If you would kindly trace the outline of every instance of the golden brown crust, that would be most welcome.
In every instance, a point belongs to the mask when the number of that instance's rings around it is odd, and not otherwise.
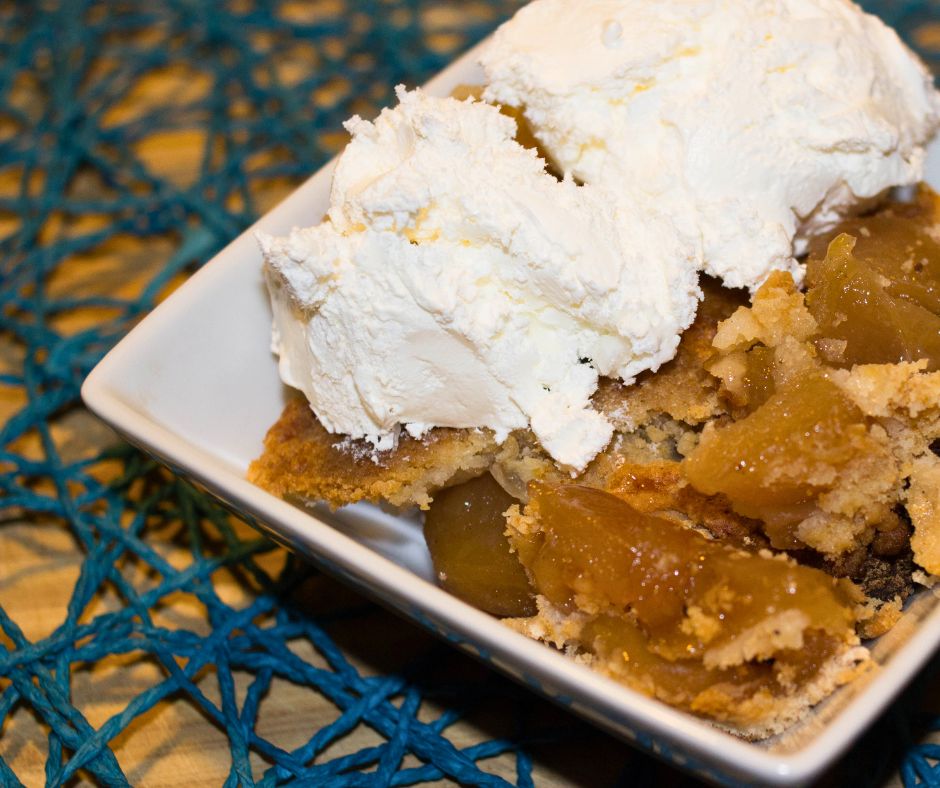
[[[249,466],[248,480],[276,495],[326,501],[332,508],[359,501],[386,501],[395,506],[416,505],[426,509],[434,492],[449,483],[455,483],[482,474],[492,463],[498,447],[490,432],[479,430],[433,429],[421,440],[403,434],[395,451],[375,453],[366,441],[351,441],[329,433],[322,427],[305,401],[295,396],[287,404],[280,418],[270,429],[265,439],[263,454]]]
[[[859,611],[859,624],[857,628],[860,637],[867,639],[879,637],[889,631],[900,619],[902,614],[903,600],[898,596],[893,599],[883,602],[873,599],[867,600]]]

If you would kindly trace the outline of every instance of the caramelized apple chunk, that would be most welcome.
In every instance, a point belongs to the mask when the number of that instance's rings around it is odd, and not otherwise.
[[[799,547],[798,541],[787,536],[786,526],[801,522],[813,512],[818,496],[838,485],[841,473],[860,453],[878,451],[869,435],[863,414],[843,392],[823,374],[815,373],[796,380],[775,393],[751,414],[724,427],[705,430],[698,445],[683,464],[685,474],[695,488],[707,494],[724,494],[738,513],[765,521],[769,535],[777,548]]]
[[[937,235],[937,225],[940,213],[937,209],[936,195],[926,187],[921,187],[913,201],[908,203],[891,203],[877,212],[845,221],[831,235],[818,238],[810,248],[810,267],[806,283],[811,287],[817,282],[813,264],[823,259],[832,240],[839,235],[845,234],[856,239],[852,254],[859,264],[881,275],[880,283],[889,295],[918,305],[934,314],[940,314],[940,239]]]
[[[436,573],[443,587],[476,607],[498,616],[520,616],[534,613],[534,596],[525,572],[517,557],[509,549],[504,513],[516,501],[504,491],[488,473],[466,483],[446,489],[437,495],[425,517],[424,534]]]
[[[512,532],[512,541],[539,594],[557,606],[574,606],[590,612],[630,613],[649,638],[650,650],[667,658],[697,657],[713,663],[740,634],[788,611],[797,611],[816,628],[843,635],[854,623],[852,608],[855,590],[851,584],[794,563],[736,549],[664,519],[639,512],[620,499],[603,491],[577,485],[535,487],[527,510],[538,519],[538,529],[532,533]]]
[[[898,259],[898,252],[906,247],[893,248],[882,241],[877,247],[885,256],[856,255],[857,239],[843,233],[832,241],[824,258],[810,259],[808,266],[806,303],[818,324],[820,337],[841,343],[841,365],[878,363],[889,364],[927,359],[929,369],[940,369],[940,319],[937,301],[940,296],[940,281],[932,277],[940,263],[940,258],[930,261],[939,250],[933,249],[931,257],[921,257],[925,262],[912,262],[910,272],[904,272],[905,260]],[[915,258],[925,252],[908,247]]]

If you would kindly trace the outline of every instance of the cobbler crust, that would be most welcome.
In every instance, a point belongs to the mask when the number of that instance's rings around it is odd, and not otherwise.
[[[385,502],[398,507],[418,506],[426,509],[435,490],[482,474],[492,465],[498,449],[491,433],[481,430],[434,429],[422,440],[403,435],[394,451],[377,453],[368,442],[349,440],[327,432],[318,421],[306,401],[294,395],[265,438],[263,454],[250,465],[247,479],[278,496],[326,502],[334,508],[358,501]]]

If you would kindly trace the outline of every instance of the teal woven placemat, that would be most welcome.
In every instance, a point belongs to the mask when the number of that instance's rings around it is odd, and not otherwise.
[[[163,703],[187,704],[227,743],[226,784],[407,785],[443,779],[474,785],[531,784],[539,775],[582,784],[682,784],[687,779],[591,729],[349,593],[237,522],[203,495],[97,427],[78,404],[79,384],[98,359],[167,292],[336,151],[342,121],[355,112],[369,116],[390,100],[395,83],[420,84],[516,8],[514,0],[454,4],[415,0],[320,0],[308,2],[27,0],[0,3],[0,556],[11,562],[38,532],[55,535],[37,556],[74,567],[55,625],[37,637],[29,601],[39,564],[0,565],[0,785],[42,781],[55,786],[80,778],[110,785],[147,782],[147,773],[126,760],[137,728],[155,723]],[[940,748],[912,743],[940,723],[918,716],[917,694],[909,694],[840,768],[841,779],[874,784],[899,767],[907,784],[932,782]],[[269,700],[287,682],[333,710],[327,721],[282,740],[259,723]],[[867,5],[882,14],[931,58],[940,46],[940,11],[931,3]],[[88,677],[94,669],[132,672],[142,663],[152,669],[137,691],[114,701],[102,720],[88,711]],[[167,614],[181,602],[199,610],[199,623]],[[391,651],[400,658],[363,664],[362,655]],[[236,599],[218,589],[221,574],[242,591]],[[372,732],[371,744],[353,736],[365,727]],[[469,721],[479,733],[471,742],[463,731]],[[371,632],[381,643],[363,646]],[[181,774],[179,785],[200,780]]]

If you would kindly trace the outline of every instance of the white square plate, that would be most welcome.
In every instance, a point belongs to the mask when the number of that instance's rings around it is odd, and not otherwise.
[[[877,716],[934,651],[940,641],[940,608],[935,595],[925,590],[908,607],[904,622],[878,643],[875,652],[883,667],[864,683],[843,688],[785,737],[758,744],[743,742],[690,715],[675,710],[602,677],[554,651],[504,627],[496,619],[452,597],[435,585],[419,524],[360,504],[338,512],[296,508],[245,481],[248,463],[261,452],[264,434],[280,413],[286,399],[269,346],[271,315],[261,276],[261,256],[253,234],[257,229],[276,235],[317,223],[326,210],[333,167],[331,162],[221,252],[136,327],[93,371],[81,389],[86,405],[130,440],[181,474],[191,477],[270,536],[501,670],[642,747],[706,779],[794,786],[810,781],[850,745],[854,738]],[[425,86],[432,94],[447,95],[458,85],[479,83],[481,77],[473,49]]]

